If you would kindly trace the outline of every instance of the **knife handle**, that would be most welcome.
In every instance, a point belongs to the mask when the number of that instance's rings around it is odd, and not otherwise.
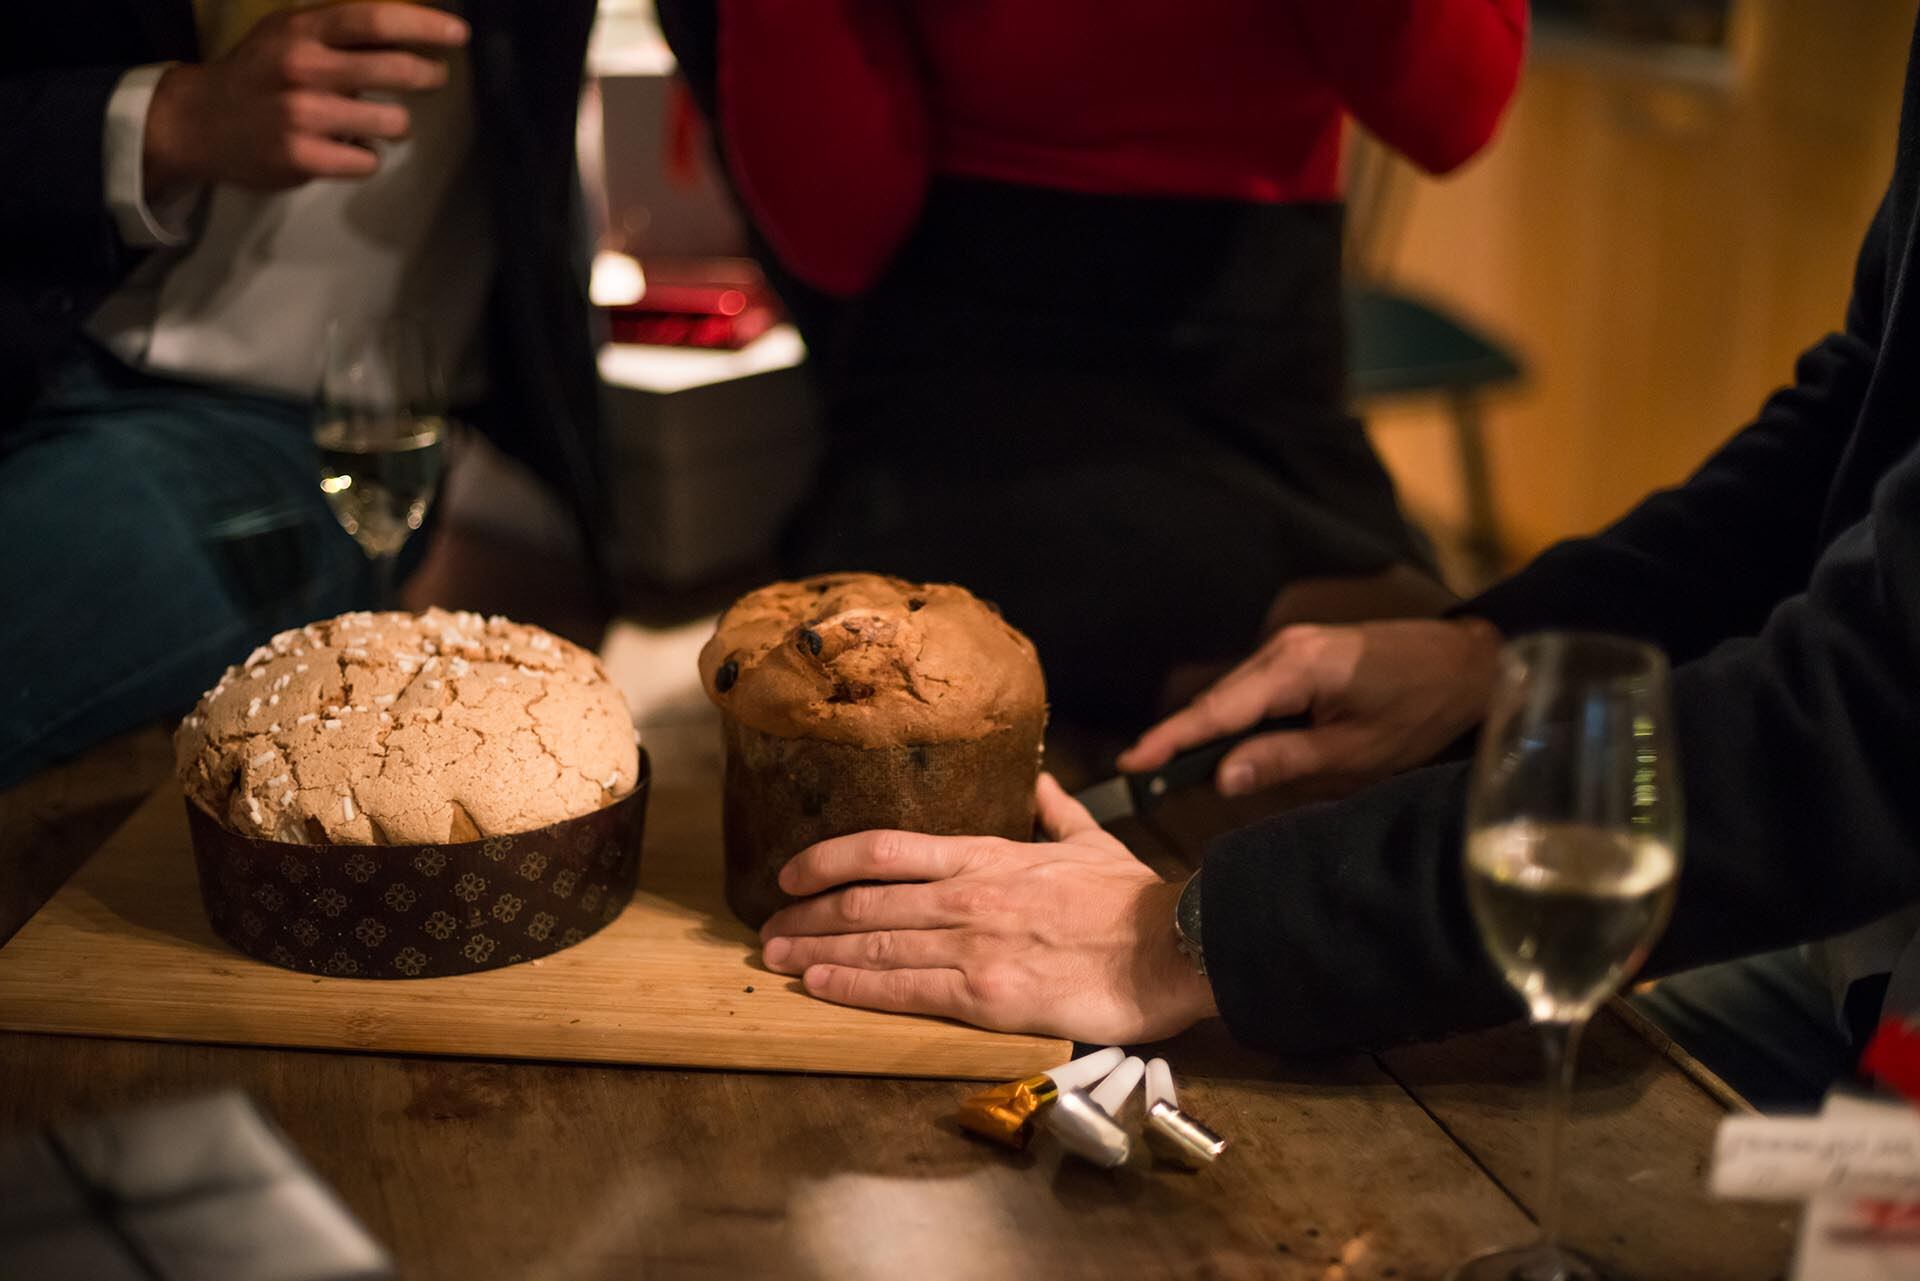
[[[1311,718],[1306,713],[1266,718],[1249,729],[1220,738],[1177,755],[1159,769],[1126,776],[1136,813],[1145,813],[1170,792],[1209,780],[1222,760],[1232,749],[1248,739],[1269,733],[1300,730],[1312,726]]]

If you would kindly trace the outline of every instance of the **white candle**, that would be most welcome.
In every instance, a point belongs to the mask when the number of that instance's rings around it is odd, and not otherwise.
[[[1145,1063],[1136,1056],[1129,1056],[1099,1085],[1090,1092],[1092,1101],[1111,1116],[1115,1116],[1140,1082],[1145,1070]]]
[[[1073,1089],[1087,1087],[1109,1075],[1125,1056],[1120,1047],[1108,1047],[1049,1070],[1045,1073],[1062,1093]]]
[[[1164,1101],[1171,1106],[1177,1106],[1175,1089],[1169,1066],[1165,1059],[1156,1057],[1147,1063],[1146,1070],[1146,1106],[1150,1109],[1155,1103]]]

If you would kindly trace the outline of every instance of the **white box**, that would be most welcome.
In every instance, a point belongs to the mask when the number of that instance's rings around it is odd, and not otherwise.
[[[691,587],[767,559],[781,531],[812,485],[822,449],[814,394],[802,364],[806,351],[793,327],[781,324],[739,352],[609,344],[600,351],[608,474],[603,478],[613,506],[611,566],[621,577],[670,588]],[[572,520],[556,500],[525,470],[490,448],[466,449],[447,479],[444,518],[546,551],[569,552],[578,548]]]

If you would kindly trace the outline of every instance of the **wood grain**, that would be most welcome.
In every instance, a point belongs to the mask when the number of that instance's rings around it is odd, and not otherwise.
[[[394,1254],[409,1281],[584,1281],[589,1278],[979,1279],[1148,1277],[1368,1281],[1437,1277],[1473,1251],[1526,1238],[1527,1173],[1539,1116],[1527,1094],[1535,1067],[1524,1033],[1417,1047],[1388,1060],[1418,1098],[1368,1057],[1286,1064],[1235,1047],[1214,1023],[1162,1047],[1180,1073],[1183,1104],[1227,1135],[1233,1146],[1214,1170],[1187,1176],[1136,1163],[1110,1175],[1067,1161],[1044,1144],[1017,1155],[969,1139],[947,1117],[969,1083],[436,1058],[0,1033],[0,1133],[226,1085],[253,1094]],[[1591,1078],[1609,1092],[1583,1111],[1575,1135],[1575,1230],[1623,1280],[1698,1276],[1757,1281],[1781,1274],[1778,1225],[1699,1198],[1696,1170],[1719,1109],[1665,1060],[1625,1034],[1596,1041]],[[718,764],[709,720],[648,728],[661,794],[649,844],[691,841],[709,820],[693,798]],[[1132,849],[1174,875],[1222,819],[1196,791],[1175,808],[1190,820],[1118,827]],[[23,860],[0,860],[0,896],[17,891]],[[83,962],[73,962],[66,981],[103,986]]]
[[[460,977],[385,982],[314,977],[251,961],[219,941],[204,919],[177,789],[164,785],[0,954],[0,1027],[21,1031],[419,1053],[918,1076],[1015,1078],[1057,1064],[1070,1055],[1065,1040],[996,1034],[945,1021],[835,1007],[807,996],[797,982],[768,972],[758,963],[757,936],[730,916],[721,897],[713,726],[705,721],[650,731],[650,754],[660,763],[651,797],[639,893],[623,915],[587,941],[541,961]]]
[[[398,1260],[408,1281],[585,1281],[600,1278],[793,1278],[797,1281],[1000,1281],[1010,1278],[1110,1281],[1116,1277],[1373,1281],[1436,1277],[1473,1250],[1525,1236],[1526,1219],[1392,1083],[1362,1060],[1288,1069],[1228,1051],[1182,1075],[1186,1104],[1231,1137],[1234,1147],[1215,1169],[1195,1176],[1136,1164],[1109,1174],[1063,1158],[1045,1142],[1021,1155],[964,1136],[946,1118],[970,1087],[959,1083],[474,1062],[15,1036],[0,1038],[0,1131],[226,1084],[253,1094]]]
[[[169,732],[157,725],[116,737],[76,759],[52,766],[18,786],[0,791],[0,944],[4,944],[171,772],[172,754]]]
[[[1712,1202],[1705,1193],[1707,1163],[1724,1107],[1634,1033],[1614,1011],[1602,1011],[1590,1028],[1581,1047],[1566,1159],[1566,1221],[1569,1240],[1606,1261],[1618,1281],[1711,1281],[1716,1278],[1781,1276],[1786,1270],[1798,1216],[1797,1207]],[[1547,1100],[1535,1032],[1525,1026],[1510,1027],[1392,1051],[1381,1057],[1389,1071],[1486,1170],[1524,1204],[1537,1205]]]

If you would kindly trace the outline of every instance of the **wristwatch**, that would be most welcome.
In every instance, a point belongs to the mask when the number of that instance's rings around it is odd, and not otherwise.
[[[1187,881],[1176,903],[1174,926],[1178,951],[1191,962],[1196,972],[1203,976],[1207,973],[1204,950],[1202,946],[1201,889],[1201,873],[1195,872]]]

